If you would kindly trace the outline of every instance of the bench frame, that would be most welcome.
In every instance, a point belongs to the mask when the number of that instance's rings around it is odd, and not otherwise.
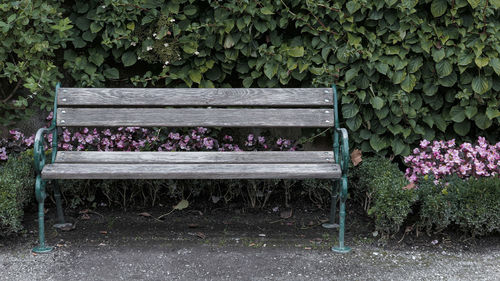
[[[48,144],[45,138],[46,135],[52,134],[51,163],[55,162],[58,146],[57,106],[58,94],[60,83],[56,83],[53,112],[53,118],[50,127],[39,129],[35,135],[34,150],[34,165],[36,174],[35,193],[38,205],[39,244],[31,250],[35,253],[47,253],[52,251],[53,247],[46,245],[44,231],[44,202],[47,196],[46,186],[49,181],[52,183],[57,213],[57,223],[55,227],[65,222],[62,205],[60,187],[59,189],[58,180],[50,180],[42,179],[42,171],[46,161],[46,153],[45,148],[48,148]],[[337,102],[338,98],[336,86],[332,84],[333,96],[334,123],[332,136],[333,140],[333,150],[335,162],[340,165],[342,174],[339,179],[335,179],[331,192],[331,205],[329,218],[329,222],[322,225],[325,228],[339,228],[339,234],[338,245],[332,247],[332,251],[340,253],[348,253],[351,249],[344,245],[345,223],[345,205],[347,197],[348,187],[348,180],[347,176],[350,157],[349,153],[348,134],[346,129],[340,127],[339,121],[338,104]],[[337,208],[337,202],[340,196],[339,224],[335,223]]]

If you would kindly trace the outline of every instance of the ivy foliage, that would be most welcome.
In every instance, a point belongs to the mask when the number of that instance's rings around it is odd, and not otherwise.
[[[53,90],[54,85],[62,76],[59,72],[53,60],[54,52],[61,47],[66,47],[65,42],[72,27],[70,19],[62,17],[62,10],[59,5],[59,1],[24,0],[20,1],[4,1],[0,6],[0,124],[8,125],[18,120],[31,115],[35,107],[49,110],[52,99],[48,93]]]
[[[177,87],[297,87],[338,85],[341,91],[342,116],[355,144],[363,150],[383,154],[408,155],[411,145],[422,139],[476,138],[479,134],[495,139],[499,138],[500,106],[500,21],[498,0],[353,0],[345,1],[267,0],[205,1],[183,0],[162,1],[156,0],[78,0],[64,4],[73,25],[72,40],[64,52],[64,68],[73,81],[69,82],[72,86],[110,86],[130,83],[136,86]]]

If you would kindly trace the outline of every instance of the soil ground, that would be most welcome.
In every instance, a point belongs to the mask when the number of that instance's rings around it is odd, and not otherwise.
[[[324,229],[320,225],[325,218],[326,211],[311,211],[305,207],[293,210],[293,215],[286,219],[280,218],[280,211],[233,209],[197,210],[190,208],[172,213],[160,221],[153,218],[169,211],[164,209],[124,211],[100,209],[84,214],[78,212],[70,213],[69,218],[75,225],[75,229],[63,231],[50,227],[54,222],[52,209],[48,211],[46,224],[48,244],[57,248],[49,254],[32,254],[31,249],[36,243],[37,231],[35,213],[26,214],[26,233],[21,236],[0,240],[0,280],[272,280],[500,280],[500,236],[468,238],[455,233],[445,233],[429,236],[412,232],[405,235],[401,233],[390,239],[380,239],[379,234],[375,237],[369,220],[352,212],[348,214],[346,244],[352,248],[352,252],[345,254],[332,253],[329,248],[337,242],[337,230]]]

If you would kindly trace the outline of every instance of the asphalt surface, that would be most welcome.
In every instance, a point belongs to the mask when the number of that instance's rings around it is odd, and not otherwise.
[[[498,248],[485,252],[443,252],[410,249],[406,251],[381,249],[376,247],[359,245],[349,254],[336,254],[324,249],[309,249],[267,245],[261,244],[259,249],[242,245],[211,245],[181,241],[171,246],[154,245],[150,246],[104,245],[106,244],[61,247],[49,254],[32,255],[29,244],[0,249],[0,280],[12,281],[17,280],[407,280],[500,280],[500,252]]]

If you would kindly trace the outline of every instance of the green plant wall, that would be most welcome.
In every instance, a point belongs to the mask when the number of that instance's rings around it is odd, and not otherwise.
[[[466,140],[483,134],[492,140],[499,138],[500,104],[500,17],[498,0],[444,0],[398,1],[394,0],[308,1],[303,0],[219,1],[100,0],[86,1],[64,1],[65,14],[72,21],[71,42],[64,51],[62,68],[67,78],[65,82],[68,86],[100,87],[104,86],[171,87],[285,87],[328,86],[336,82],[341,92],[343,124],[349,129],[354,145],[364,151],[400,155],[408,154],[412,145],[422,139],[448,139],[456,137]]]

